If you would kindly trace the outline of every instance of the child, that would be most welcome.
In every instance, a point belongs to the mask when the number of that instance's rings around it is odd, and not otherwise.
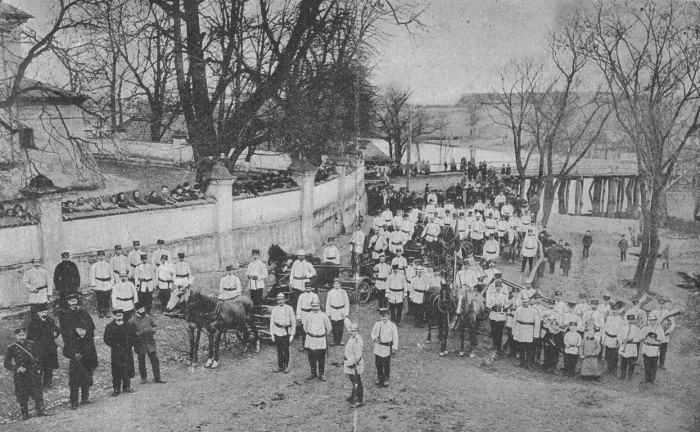
[[[76,323],[75,333],[70,344],[65,345],[63,351],[63,355],[69,359],[69,381],[71,409],[74,410],[78,408],[78,396],[81,396],[81,404],[91,404],[95,402],[89,400],[89,389],[93,384],[93,373],[98,365],[98,360],[93,337],[86,336],[86,330],[87,324],[82,320]]]
[[[588,323],[586,330],[585,337],[582,342],[580,348],[580,356],[582,360],[581,373],[581,379],[592,379],[599,382],[601,378],[601,369],[600,371],[598,356],[601,351],[601,345],[599,340],[595,336],[594,327],[592,323]]]

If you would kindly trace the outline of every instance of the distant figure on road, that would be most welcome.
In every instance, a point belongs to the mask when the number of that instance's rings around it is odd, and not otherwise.
[[[622,234],[621,238],[618,243],[618,246],[620,250],[620,254],[621,258],[620,261],[626,261],[626,253],[628,246],[628,242],[626,238],[625,239],[625,234]]]
[[[664,268],[669,269],[670,261],[670,245],[666,244],[662,252],[662,269]]]
[[[583,250],[582,254],[584,259],[589,257],[590,246],[592,245],[593,241],[593,239],[591,235],[590,230],[587,230],[586,233],[583,238]]]

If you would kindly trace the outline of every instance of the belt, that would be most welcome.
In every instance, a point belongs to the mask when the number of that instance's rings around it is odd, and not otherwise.
[[[120,271],[119,270],[115,270],[113,271],[114,273],[119,275],[120,273]]]
[[[112,279],[110,278],[98,278],[97,277],[94,279],[104,282],[109,281]]]
[[[526,249],[534,249],[535,247],[536,246],[529,247],[525,246]]]
[[[313,334],[307,332],[306,334],[311,337],[318,338],[325,338],[326,335],[325,334],[321,335],[317,335]]]
[[[291,328],[291,325],[286,325],[284,326],[279,324],[275,322],[274,321],[274,325],[280,328],[285,328],[283,329]]]
[[[463,230],[457,230],[460,232],[464,232],[468,231],[465,229]]]
[[[164,280],[160,278],[157,279],[161,282],[167,283],[171,283],[174,281],[170,280]]]
[[[656,347],[660,346],[662,344],[652,343],[646,343],[645,341],[645,345],[649,346]]]
[[[387,279],[387,277],[381,278],[378,277],[374,279],[377,279],[375,280],[382,281],[386,281]]]
[[[401,242],[392,242],[393,245],[400,245],[403,243]]]
[[[384,346],[391,346],[393,345],[393,341],[385,342],[378,341],[377,343]]]
[[[152,278],[139,278],[139,281],[145,282],[143,281],[149,282],[147,281],[152,281]]]
[[[330,306],[334,309],[341,309],[345,308],[345,305],[338,306],[334,306],[332,305]]]
[[[137,267],[138,264],[136,264],[130,263],[130,266],[134,268]]]
[[[533,322],[523,322],[519,320],[517,320],[517,323],[523,325],[530,325],[534,326],[536,324]]]
[[[176,277],[181,278],[189,277],[189,273],[187,274],[181,275],[177,274]]]
[[[420,290],[414,289],[414,292],[423,293],[424,293],[428,290]]]
[[[133,296],[128,298],[123,298],[117,297],[117,300],[122,301],[131,301],[135,298]]]
[[[411,232],[410,231],[402,230],[400,231],[407,234]]]
[[[310,308],[306,309],[308,308],[302,308],[303,313],[304,312],[309,312],[313,310]]]
[[[308,280],[309,278],[307,277],[301,278],[294,276],[294,279],[299,280]]]
[[[332,257],[328,257],[325,259],[329,260],[333,260],[337,258],[334,256]]]
[[[237,288],[222,288],[226,291],[233,291],[237,290]]]
[[[611,338],[617,338],[617,335],[613,335],[608,333],[609,332],[605,332],[605,335]]]
[[[47,285],[43,285],[45,286],[37,287],[36,290],[41,291],[39,290],[47,289],[48,287]],[[109,280],[108,278],[107,280]]]
[[[397,289],[389,288],[390,291],[397,292],[402,292],[405,290],[401,289]]]

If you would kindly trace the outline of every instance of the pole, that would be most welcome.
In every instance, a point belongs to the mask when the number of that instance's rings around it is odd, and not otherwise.
[[[409,105],[409,127],[407,157],[407,161],[406,168],[407,166],[406,177],[406,188],[410,193],[410,186],[411,164],[411,158],[412,136],[412,107],[413,106]]]

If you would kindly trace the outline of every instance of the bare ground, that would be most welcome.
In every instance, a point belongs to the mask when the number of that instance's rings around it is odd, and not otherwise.
[[[297,350],[299,342],[292,344],[291,374],[271,374],[276,362],[275,348],[264,344],[262,352],[243,354],[234,343],[223,354],[218,370],[185,366],[188,343],[183,321],[155,315],[161,331],[157,336],[166,385],[140,384],[134,379],[135,393],[111,398],[108,351],[100,339],[107,320],[98,320],[97,340],[100,363],[92,393],[96,404],[73,411],[67,409],[66,362],[62,362],[57,381],[58,389],[47,392],[46,399],[56,407],[54,417],[18,422],[10,373],[0,375],[0,427],[17,431],[52,430],[94,431],[99,430],[196,431],[242,430],[259,431],[337,430],[378,431],[513,431],[700,431],[700,353],[694,313],[682,316],[671,342],[666,371],[660,371],[655,386],[638,384],[644,375],[639,365],[634,381],[620,380],[605,374],[602,383],[592,383],[520,369],[513,358],[488,362],[487,336],[481,337],[476,359],[457,357],[458,337],[451,335],[448,358],[437,357],[438,345],[425,343],[426,329],[417,329],[409,318],[399,330],[400,351],[392,361],[391,387],[379,389],[373,386],[375,371],[368,334],[376,316],[376,303],[352,308],[351,319],[360,322],[366,350],[366,407],[353,411],[344,400],[350,393],[350,382],[342,373],[342,348],[331,348],[327,366],[328,383],[306,380],[309,373],[305,355]],[[632,276],[637,260],[631,255],[626,263],[618,262],[615,233],[593,219],[595,241],[590,260],[584,263],[575,252],[570,278],[547,274],[540,285],[545,293],[561,288],[571,296],[583,291],[598,298],[605,289],[616,299],[628,299],[634,292],[623,287],[620,281]],[[673,254],[672,271],[656,271],[654,290],[671,298],[673,308],[697,308],[698,298],[677,287],[675,270],[698,271],[700,248],[695,240],[669,238],[663,241],[670,241]],[[549,225],[555,236],[565,236],[577,245],[587,225],[557,215]],[[219,274],[209,273],[197,276],[197,286],[210,291]],[[15,319],[0,322],[0,336],[4,342],[10,341]],[[520,282],[519,267],[502,263],[505,278]],[[207,347],[203,336],[202,349]],[[200,359],[207,356],[203,349]]]

